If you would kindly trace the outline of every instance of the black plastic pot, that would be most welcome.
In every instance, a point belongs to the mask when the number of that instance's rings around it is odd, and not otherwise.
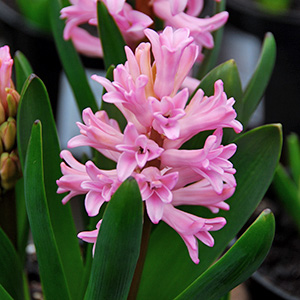
[[[259,272],[257,272],[252,275],[252,277],[248,280],[247,284],[249,293],[250,294],[252,299],[258,300],[262,299],[279,300],[299,300],[300,298],[294,296],[284,291],[271,282],[264,276]]]
[[[227,10],[229,13],[229,23],[239,29],[263,39],[266,32],[273,32],[277,46],[277,56],[275,68],[270,82],[265,94],[265,123],[271,123],[278,122],[283,124],[284,133],[295,132],[300,133],[300,120],[299,116],[300,110],[300,11],[294,10],[282,15],[278,15],[266,14],[257,7],[254,1],[246,0],[227,0]]]
[[[49,94],[53,110],[56,111],[56,107],[57,99],[59,78],[61,70],[61,65],[56,50],[54,42],[51,35],[44,32],[29,24],[19,12],[15,8],[14,1],[0,0],[0,38],[4,40],[10,47],[12,56],[17,50],[19,50],[24,53],[32,66],[34,73],[42,79],[46,86]]]

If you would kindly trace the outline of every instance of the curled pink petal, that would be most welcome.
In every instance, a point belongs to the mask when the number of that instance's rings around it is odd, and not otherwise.
[[[228,99],[224,91],[222,80],[217,80],[214,85],[215,89],[214,95],[209,97],[204,96],[204,92],[200,89],[198,90],[185,109],[185,116],[178,121],[180,125],[180,137],[175,141],[166,141],[164,146],[167,148],[178,148],[186,141],[201,131],[212,130],[219,128],[233,128],[238,133],[243,130],[242,124],[236,120],[237,114],[233,107],[235,102],[233,98]]]
[[[87,173],[85,166],[77,161],[68,150],[64,150],[61,152],[61,156],[67,163],[61,162],[61,168],[63,175],[60,179],[56,181],[58,188],[57,193],[62,193],[69,192],[69,194],[62,199],[62,203],[65,204],[72,198],[77,195],[85,194],[89,191],[81,187],[82,182],[90,180],[90,178]]]
[[[162,220],[174,229],[181,236],[187,247],[189,252],[190,256],[194,263],[199,264],[198,251],[198,246],[196,238],[208,246],[212,247],[214,243],[213,237],[210,235],[209,231],[215,231],[220,229],[226,224],[226,220],[222,217],[218,217],[213,219],[207,219],[201,218],[185,212],[179,210],[175,208],[171,204],[167,204],[164,208],[164,212],[162,218]]]

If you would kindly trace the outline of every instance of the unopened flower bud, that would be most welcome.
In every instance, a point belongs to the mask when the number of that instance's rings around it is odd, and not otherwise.
[[[0,103],[0,125],[4,122],[6,121],[6,117],[5,110],[1,102]]]
[[[8,117],[15,117],[17,112],[17,109],[20,97],[19,93],[13,88],[6,88],[7,96],[7,109],[8,111],[6,112]]]
[[[20,177],[21,175],[21,171],[19,158],[17,154],[13,151],[14,152],[8,153],[6,152],[1,154],[0,161],[0,166],[1,184],[2,188],[6,189],[7,190],[13,188]]]
[[[10,117],[9,117],[6,122],[3,123],[0,127],[0,135],[4,148],[5,151],[9,151],[12,150],[13,146],[15,145],[16,135],[16,122],[14,118]]]

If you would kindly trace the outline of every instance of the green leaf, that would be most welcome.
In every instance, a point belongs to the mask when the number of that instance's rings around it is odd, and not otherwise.
[[[29,229],[29,225],[27,215],[25,202],[24,187],[24,178],[21,178],[17,183],[15,187],[16,210],[17,232],[17,239],[18,251],[21,261],[21,262],[25,262],[25,258],[26,252],[25,254],[26,247],[28,243]]]
[[[39,267],[39,271],[43,288],[43,293],[47,299],[70,299],[68,288],[65,277],[61,260],[56,243],[48,208],[45,190],[44,181],[43,151],[42,144],[42,130],[40,121],[36,121],[33,126],[26,157],[24,173],[25,197],[29,221],[32,234],[36,249]]]
[[[49,5],[49,0],[37,0],[33,1],[21,0],[16,0],[17,5],[19,10],[29,24],[29,26],[32,26],[43,32],[45,34],[50,31],[50,26],[48,9]]]
[[[133,178],[128,178],[120,187],[109,202],[105,211],[102,223],[100,227],[90,279],[85,299],[127,299],[136,264],[139,256],[142,231],[142,217],[143,207],[139,189],[137,183]]]
[[[105,5],[102,1],[97,1],[98,23],[98,29],[104,55],[104,61],[106,70],[112,65],[117,65],[121,63],[124,64],[126,60],[126,57],[124,48],[126,44],[121,34],[119,29],[111,15],[109,13]]]
[[[74,222],[71,211],[70,204],[62,205],[61,201],[63,196],[56,193],[57,187],[56,180],[62,176],[60,169],[60,165],[61,161],[59,156],[60,150],[54,119],[52,114],[51,107],[47,92],[43,83],[39,78],[34,75],[28,79],[27,87],[22,93],[18,109],[17,120],[17,135],[18,149],[22,166],[24,172],[24,163],[32,125],[38,118],[44,126],[42,134],[44,168],[45,188],[51,220],[56,241],[63,264],[66,277],[71,291],[75,300],[76,288],[80,285],[83,269],[83,265]]]
[[[231,299],[230,294],[230,292],[228,293],[219,299],[220,300],[230,300]]]
[[[202,79],[205,75],[215,67],[218,57],[221,46],[222,38],[223,36],[224,26],[213,33],[214,45],[215,46],[211,49],[206,49],[206,48],[203,50],[204,58],[200,66],[197,76],[198,79]],[[220,2],[216,3],[215,2],[215,7],[214,12],[211,14],[214,15],[225,10],[226,2],[225,0],[221,0]]]
[[[244,92],[243,99],[243,109],[242,114],[240,119],[246,129],[247,125],[251,116],[257,107],[264,93],[269,81],[271,77],[275,62],[276,56],[276,46],[274,37],[271,33],[267,33],[264,40],[260,57],[256,67],[256,69],[249,82]]]
[[[2,287],[0,290],[0,299],[7,299],[1,296],[4,295],[7,293],[15,300],[24,300],[23,289],[22,267],[19,258],[16,252],[14,247],[2,229],[0,227],[0,267],[1,265],[0,272],[0,283]]]
[[[270,249],[274,237],[275,229],[275,220],[273,215],[270,210],[265,210],[258,218],[228,251],[224,256],[205,272],[184,291],[176,298],[177,300],[190,299],[196,299],[217,300],[222,296],[227,293],[239,284],[243,282],[253,274],[256,269],[260,266]]]
[[[64,25],[65,21],[60,19],[60,11],[62,7],[59,0],[51,0],[50,3],[50,11],[51,25],[57,49],[65,72],[74,94],[78,108],[81,112],[85,107],[90,107],[94,113],[98,110],[98,107],[96,101],[88,81],[80,58],[71,41],[64,41],[63,36]]]
[[[297,227],[300,232],[300,221],[299,217],[300,213],[300,202],[299,191],[295,183],[288,175],[286,171],[280,163],[277,168],[273,178],[272,187],[283,206],[292,218],[297,226]]]
[[[215,245],[211,249],[199,242],[199,253],[200,261],[199,265],[195,265],[190,259],[185,245],[177,233],[164,223],[159,224],[150,238],[149,247],[142,277],[138,298],[141,299],[149,298],[154,299],[172,299],[175,297],[198,277],[216,260],[228,244],[235,236],[249,218],[262,198],[271,182],[280,155],[282,142],[281,127],[274,125],[268,125],[252,130],[241,136],[235,142],[237,145],[237,153],[233,156],[231,160],[237,171],[236,175],[237,187],[234,195],[227,201],[230,205],[230,210],[221,212],[215,215],[209,212],[207,209],[199,207],[188,207],[188,211],[201,217],[210,218],[218,216],[226,217],[227,223],[223,229],[213,233],[215,240]]]
[[[25,56],[21,51],[17,51],[14,58],[14,61],[16,73],[16,87],[18,92],[21,93],[23,86],[26,80],[33,72],[32,68],[29,62]]]
[[[9,294],[3,287],[0,283],[0,299],[5,300],[14,300]]]
[[[298,187],[299,189],[300,185],[300,145],[298,136],[295,133],[291,133],[287,138],[286,140],[287,144],[288,158],[288,162],[294,181]]]

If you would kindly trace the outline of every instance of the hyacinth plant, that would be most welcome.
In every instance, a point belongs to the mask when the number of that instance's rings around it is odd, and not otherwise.
[[[47,92],[42,80],[33,74],[29,63],[20,52],[15,57],[17,88],[21,95],[17,116],[17,141],[24,178],[17,185],[17,216],[22,220],[28,220],[36,248],[44,297],[48,299],[216,299],[226,297],[233,288],[248,278],[259,266],[270,248],[274,234],[274,217],[267,209],[221,258],[221,256],[250,216],[268,188],[275,170],[281,150],[281,130],[279,125],[266,125],[246,132],[248,122],[262,96],[272,71],[275,58],[275,43],[271,34],[266,35],[257,67],[246,88],[242,89],[236,64],[231,60],[213,68],[220,39],[220,28],[228,18],[223,1],[217,1],[215,14],[210,18],[197,18],[202,9],[203,1],[153,1],[135,1],[135,5],[121,1],[78,1],[63,4],[59,1],[50,1],[51,24],[58,51],[82,116],[82,122],[78,122],[79,134],[69,141],[68,147],[91,146],[94,156],[85,161],[73,157],[70,150],[60,149]],[[1,255],[0,290],[1,299],[30,299],[24,267],[25,247],[24,236],[28,229],[28,223],[18,221],[15,246],[11,243],[9,234],[1,228],[0,251]],[[103,57],[107,71],[107,78],[95,74],[92,78],[104,87],[100,109],[89,86],[77,50]],[[76,231],[70,207],[75,198],[81,199],[85,226],[81,232]],[[86,23],[99,29],[99,38],[91,35],[79,26]],[[85,52],[84,45],[96,53]]]

